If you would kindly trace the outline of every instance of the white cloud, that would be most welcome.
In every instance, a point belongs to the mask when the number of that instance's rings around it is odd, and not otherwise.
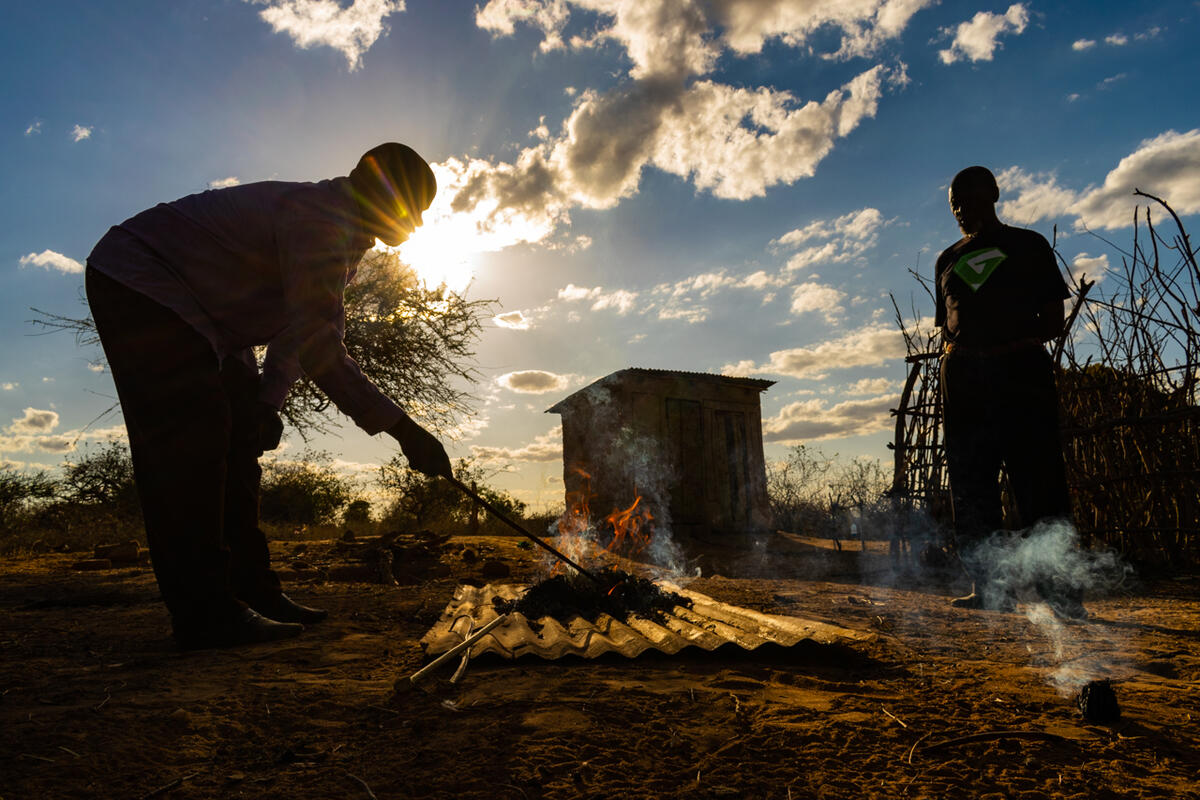
[[[879,395],[889,392],[895,391],[897,387],[897,383],[894,379],[886,377],[879,377],[877,378],[864,378],[857,381],[846,388],[845,393],[851,395]]]
[[[23,134],[27,137],[33,136],[41,133],[42,127],[42,123],[40,120],[36,120],[28,125]]]
[[[498,36],[512,36],[517,22],[529,25],[541,31],[543,38],[539,48],[544,52],[564,47],[561,35],[569,16],[566,0],[490,0],[484,8],[476,7],[475,21],[477,26]]]
[[[520,310],[517,310],[496,315],[492,318],[493,322],[499,327],[515,330],[529,330],[533,325],[532,319],[528,317]]]
[[[51,432],[59,423],[59,416],[57,412],[50,410],[42,410],[26,407],[22,417],[14,418],[12,424],[6,429],[9,433],[18,434],[42,434]]]
[[[19,265],[23,267],[31,265],[41,267],[48,270],[52,268],[65,273],[83,273],[84,265],[79,262],[60,253],[48,249],[38,253],[30,253],[19,258]]]
[[[832,287],[814,282],[808,282],[793,288],[791,304],[791,311],[796,314],[813,311],[823,314],[826,320],[831,323],[836,322],[841,316],[846,298],[845,293]]]
[[[785,250],[810,242],[818,242],[801,248],[788,258],[787,269],[792,272],[818,264],[847,262],[859,257],[877,244],[879,229],[887,224],[878,209],[867,207],[841,216],[834,219],[816,220],[801,228],[795,229],[772,241],[769,245],[776,250]]]
[[[899,37],[915,13],[934,4],[936,0],[856,0],[852,2],[797,2],[786,0],[592,0],[492,0],[476,14],[476,24],[498,35],[511,35],[517,23],[529,25],[543,33],[542,51],[565,46],[562,37],[572,7],[602,15],[602,22],[594,35],[576,37],[569,42],[575,49],[615,40],[625,48],[638,74],[670,74],[683,70],[705,72],[724,48],[738,55],[758,54],[768,41],[778,41],[789,47],[807,49],[813,36],[834,29],[841,35],[837,49],[821,56],[840,59],[869,55],[888,41]]]
[[[506,373],[496,378],[497,384],[511,391],[526,394],[539,394],[566,389],[570,385],[573,376],[563,375],[541,370],[525,370]]]
[[[91,137],[93,131],[93,127],[76,124],[73,128],[70,134],[74,142],[79,142],[87,139]]]
[[[573,109],[557,133],[542,121],[537,144],[522,151],[511,163],[450,159],[440,166],[439,180],[452,211],[469,217],[496,249],[520,242],[541,242],[569,221],[572,208],[610,208],[638,191],[644,169],[653,168],[672,174],[717,197],[742,200],[763,195],[770,187],[809,178],[838,141],[874,115],[885,91],[902,87],[909,82],[903,64],[874,66],[819,99],[805,100],[769,87],[734,87],[702,78],[726,49],[738,54],[757,52],[768,39],[792,47],[805,47],[812,35],[831,26],[842,31],[841,55],[866,53],[882,41],[898,36],[914,13],[930,4],[930,0],[861,0],[855,3],[793,3],[782,0],[492,0],[477,11],[476,23],[497,35],[510,35],[518,24],[527,24],[543,32],[542,49],[565,47],[562,37],[571,9],[581,9],[597,22],[592,33],[571,39],[569,46],[575,49],[616,42],[632,62],[625,80],[605,92],[587,89],[574,94]]]
[[[1109,262],[1107,253],[1093,257],[1085,253],[1079,253],[1072,261],[1073,272],[1094,281],[1099,282],[1103,280],[1109,269]]]
[[[88,363],[86,368],[90,371],[97,373],[102,373],[105,371],[105,367],[103,363]]]
[[[783,375],[799,378],[814,378],[831,370],[867,366],[882,366],[892,360],[906,355],[906,348],[902,336],[895,327],[880,323],[874,323],[843,336],[813,346],[794,348],[772,352],[768,361],[762,364],[746,361],[724,366],[722,374],[733,375],[762,374]]]
[[[602,287],[585,288],[569,284],[557,293],[558,299],[570,302],[590,301],[590,307],[594,312],[612,308],[620,315],[625,315],[634,309],[638,294],[627,290],[619,289],[606,292]]]
[[[394,13],[405,11],[405,0],[353,0],[349,6],[343,6],[336,0],[246,0],[265,6],[259,13],[275,32],[287,33],[299,48],[304,49],[314,46],[327,46],[339,51],[346,57],[350,70],[356,70],[361,64],[362,57],[386,31],[384,19]]]
[[[19,382],[4,382],[0,384],[0,388],[4,391],[12,391],[19,387]]]
[[[481,461],[488,462],[509,462],[513,461],[530,462],[554,462],[562,459],[562,426],[557,426],[548,433],[536,436],[532,442],[515,448],[476,446],[471,447],[472,455]]]
[[[1059,185],[1053,173],[1028,173],[1017,167],[1011,167],[1000,172],[996,176],[1002,198],[1006,198],[999,204],[998,211],[1005,218],[1021,224],[1030,224],[1042,219],[1055,217],[1064,213],[1076,200],[1076,194],[1071,190]]]
[[[1129,37],[1120,33],[1115,33],[1105,37],[1105,43],[1112,46],[1123,46],[1129,43]]]
[[[1089,39],[1078,39],[1072,43],[1072,48],[1074,51],[1081,52],[1095,47],[1097,41]]]
[[[218,189],[236,186],[240,184],[240,179],[235,176],[231,176],[220,179],[213,180],[208,182],[207,188],[212,189]]]
[[[827,407],[818,399],[800,401],[784,406],[776,416],[763,419],[763,433],[765,441],[789,444],[826,439],[864,435],[887,429],[891,426],[890,409],[895,407],[897,398],[893,393],[862,400],[849,400]]]
[[[53,453],[67,453],[76,450],[77,438],[66,434],[35,437],[32,444],[42,451]]]
[[[1001,204],[1000,212],[1019,222],[1027,224],[1057,217],[1074,217],[1077,225],[1091,228],[1120,229],[1132,224],[1134,205],[1148,202],[1132,195],[1136,188],[1165,199],[1181,216],[1200,212],[1200,128],[1184,133],[1169,131],[1142,142],[1134,152],[1124,158],[1106,175],[1102,184],[1090,186],[1078,192],[1060,186],[1053,174],[1027,173],[1017,167],[1008,168],[997,176],[1002,182],[1002,192],[1015,190],[1018,196]]]
[[[983,11],[977,12],[973,18],[952,28],[943,28],[944,35],[954,35],[950,48],[939,51],[939,57],[943,63],[949,65],[961,60],[975,62],[992,60],[995,52],[1000,46],[999,37],[1006,34],[1018,35],[1024,32],[1029,20],[1029,11],[1022,2],[1010,6],[1003,15]]]

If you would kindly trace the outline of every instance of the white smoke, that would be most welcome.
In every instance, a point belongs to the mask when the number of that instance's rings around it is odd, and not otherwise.
[[[1093,551],[1080,547],[1078,533],[1072,525],[1062,520],[1038,523],[1029,532],[998,532],[965,554],[963,560],[970,571],[979,576],[976,589],[992,607],[1009,601],[1022,603],[1025,617],[1045,639],[1050,651],[1044,658],[1052,668],[1046,679],[1065,697],[1092,680],[1109,677],[1120,666],[1102,652],[1087,652],[1086,640],[1111,637],[1111,631],[1099,631],[1095,623],[1089,623],[1080,603],[1083,599],[1105,596],[1119,590],[1132,576],[1132,568],[1111,551]]]

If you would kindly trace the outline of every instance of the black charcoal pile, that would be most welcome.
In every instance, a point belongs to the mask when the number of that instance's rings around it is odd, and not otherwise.
[[[532,628],[536,620],[551,617],[564,624],[577,616],[594,623],[602,613],[625,622],[632,614],[661,623],[666,613],[678,606],[691,607],[690,599],[663,589],[651,581],[613,568],[591,573],[599,580],[594,581],[576,572],[555,576],[531,587],[517,601],[493,597],[493,604],[499,614],[519,612],[529,620]]]

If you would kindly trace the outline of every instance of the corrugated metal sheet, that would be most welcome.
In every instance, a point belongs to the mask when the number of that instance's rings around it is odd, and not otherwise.
[[[722,603],[706,595],[669,585],[664,586],[692,600],[692,607],[676,606],[661,624],[634,616],[626,623],[603,614],[593,623],[577,617],[564,626],[552,618],[538,620],[544,627],[536,634],[523,615],[516,613],[470,649],[474,658],[489,652],[510,660],[530,655],[551,661],[570,654],[590,659],[613,651],[632,658],[652,648],[670,655],[692,646],[711,651],[728,644],[750,651],[770,642],[787,648],[806,640],[824,644],[862,641],[874,638],[874,634],[798,617],[771,615]],[[507,600],[518,598],[527,587],[520,585],[489,585],[482,587],[460,586],[435,626],[421,639],[431,657],[446,651],[498,616],[491,601],[495,595]]]

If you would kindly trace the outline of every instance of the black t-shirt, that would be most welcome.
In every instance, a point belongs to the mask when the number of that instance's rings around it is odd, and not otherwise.
[[[936,310],[935,325],[943,327],[944,338],[950,342],[971,346],[992,346],[1040,336],[1037,314],[1048,302],[1069,298],[1069,291],[1059,271],[1051,246],[1045,238],[1034,231],[1002,225],[997,229],[962,239],[939,255],[936,267]]]

